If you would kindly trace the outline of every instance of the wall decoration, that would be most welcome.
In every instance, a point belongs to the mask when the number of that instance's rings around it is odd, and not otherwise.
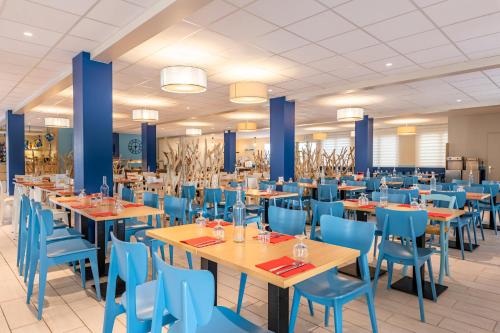
[[[319,144],[314,150],[312,143],[308,142],[303,149],[299,149],[299,145],[296,143],[295,162],[295,178],[319,178],[319,174],[320,166],[323,166],[325,171],[325,176],[330,177],[334,177],[350,173],[354,173],[354,147],[345,147],[339,150],[334,149],[332,152],[328,153]]]
[[[142,144],[141,140],[137,139],[133,139],[129,141],[128,146],[128,150],[133,154],[141,154],[142,152]]]

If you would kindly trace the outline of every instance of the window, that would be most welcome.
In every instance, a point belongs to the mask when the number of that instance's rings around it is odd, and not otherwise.
[[[330,134],[327,139],[323,141],[322,146],[323,144],[323,149],[328,153],[330,153],[335,149],[336,154],[340,153],[343,148],[347,148],[353,146],[354,146],[354,144],[351,140],[350,133],[345,133],[343,134]]]
[[[270,145],[271,144],[267,143],[265,144],[264,145],[264,151],[267,156],[270,156]]]
[[[373,162],[374,166],[381,167],[394,167],[398,166],[399,162],[399,142],[397,134],[395,129],[391,129],[389,130],[382,130],[374,132],[373,145]]]
[[[416,166],[421,167],[445,167],[446,155],[446,145],[448,141],[448,132],[446,124],[445,126],[438,126],[418,127],[416,137]]]
[[[316,149],[316,142],[298,142],[298,150],[301,151],[305,151],[307,148],[309,144],[310,147],[312,152],[314,152]]]

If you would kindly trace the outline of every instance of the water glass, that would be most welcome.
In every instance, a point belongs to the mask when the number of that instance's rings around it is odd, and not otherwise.
[[[199,227],[205,227],[206,225],[206,219],[200,214],[195,220],[196,225]]]
[[[257,238],[259,242],[263,244],[267,244],[271,242],[270,241],[271,236],[270,232],[269,232],[264,229],[259,229],[258,235]]]
[[[214,236],[216,238],[219,240],[224,240],[225,236],[225,232],[224,227],[220,224],[220,220],[217,220],[217,225],[215,226],[213,230]]]
[[[411,202],[411,208],[414,209],[418,209],[420,208],[417,198],[413,198]]]
[[[293,256],[295,260],[300,261],[304,261],[308,256],[308,248],[306,244],[304,242],[304,238],[305,240],[306,236],[302,234],[294,236],[299,240],[294,246],[293,249]]]

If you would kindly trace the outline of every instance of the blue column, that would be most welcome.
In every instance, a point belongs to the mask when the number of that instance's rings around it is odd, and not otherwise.
[[[355,172],[366,172],[367,168],[373,169],[373,119],[365,115],[363,119],[359,121],[355,122]]]
[[[294,178],[295,158],[295,101],[286,101],[285,97],[270,98],[270,162],[271,172],[270,176],[271,180],[277,180],[280,175],[284,177],[285,181],[290,178]]]
[[[120,157],[119,140],[119,133],[112,133],[113,149],[112,147],[113,153],[113,158],[118,158]]]
[[[6,167],[7,171],[7,186],[9,195],[14,195],[14,183],[13,183],[15,175],[25,175],[25,163],[24,144],[25,140],[24,121],[24,114],[13,114],[12,110],[8,110],[6,116],[6,136],[7,158],[7,163]]]
[[[142,170],[145,171],[156,172],[156,155],[157,151],[156,146],[156,125],[149,125],[146,123],[141,123],[142,141]]]
[[[224,171],[232,174],[235,170],[236,162],[236,132],[226,131],[224,133]]]
[[[102,177],[107,176],[109,188],[113,188],[112,181],[112,155],[113,151],[112,126],[112,64],[101,63],[90,59],[90,53],[82,52],[73,58],[73,71],[74,143],[74,178],[75,190],[80,191],[83,187],[88,194],[98,192],[102,183]]]

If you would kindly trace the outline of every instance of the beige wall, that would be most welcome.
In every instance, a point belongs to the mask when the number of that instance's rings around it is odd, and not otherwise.
[[[399,166],[402,167],[408,166],[413,167],[416,163],[416,153],[415,149],[416,141],[416,135],[411,135],[409,136],[399,136]]]

